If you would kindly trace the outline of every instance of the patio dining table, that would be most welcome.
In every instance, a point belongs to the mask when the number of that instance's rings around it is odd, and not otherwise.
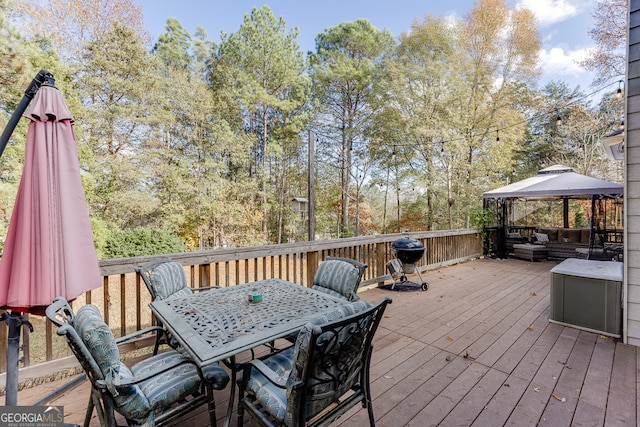
[[[267,344],[301,329],[308,321],[346,303],[345,300],[299,285],[280,279],[274,278],[194,294],[187,296],[155,301],[150,304],[151,310],[198,366],[202,368],[220,361],[231,360],[232,379],[229,404],[225,421],[226,426],[230,421],[235,393],[235,356],[244,351],[250,350],[262,344]],[[254,290],[262,294],[262,302],[251,304],[249,296]]]

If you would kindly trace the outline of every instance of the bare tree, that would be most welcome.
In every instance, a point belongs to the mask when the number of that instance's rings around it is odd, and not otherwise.
[[[627,14],[628,0],[598,0],[593,14],[594,26],[588,30],[588,34],[595,43],[595,48],[591,50],[588,57],[578,64],[596,73],[592,86],[598,86],[625,75],[626,53],[625,49],[627,38]]]
[[[81,57],[81,50],[85,43],[97,39],[99,34],[107,32],[112,28],[111,21],[125,23],[146,40],[148,36],[144,30],[142,18],[142,7],[135,5],[132,0],[47,0],[38,2],[30,1],[18,2],[18,24],[24,32],[33,36],[40,35],[50,40],[63,60],[75,62]]]

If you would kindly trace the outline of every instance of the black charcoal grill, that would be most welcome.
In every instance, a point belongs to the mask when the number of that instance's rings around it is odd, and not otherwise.
[[[395,254],[395,258],[391,259],[387,266],[393,279],[392,290],[398,284],[418,286],[425,292],[428,288],[428,283],[423,280],[419,271],[416,267],[416,263],[421,259],[424,253],[425,249],[420,241],[406,237],[403,237],[393,242],[391,246],[391,251]],[[416,273],[421,283],[416,283],[408,280],[406,275]]]

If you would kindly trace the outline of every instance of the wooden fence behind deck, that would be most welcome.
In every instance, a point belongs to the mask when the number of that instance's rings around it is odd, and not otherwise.
[[[310,286],[319,263],[328,256],[338,256],[356,259],[368,265],[360,288],[378,284],[390,279],[386,266],[393,255],[390,248],[394,241],[404,236],[419,240],[425,246],[425,253],[418,265],[421,271],[482,256],[482,244],[479,230],[473,229],[454,230],[393,234],[253,247],[231,248],[151,256],[104,260],[100,261],[103,286],[81,296],[73,302],[74,310],[87,303],[96,304],[117,337],[151,325],[153,321],[149,308],[150,296],[135,268],[151,260],[167,256],[183,264],[191,287],[216,285],[224,287],[276,277],[306,286]],[[55,328],[42,316],[26,315],[34,327],[34,332],[29,334],[25,327],[23,334],[23,360],[21,373],[28,369],[33,371],[30,376],[37,376],[38,369],[44,374],[65,366],[63,360],[72,365],[76,362],[71,358],[65,342],[55,334]],[[0,372],[5,372],[6,364],[7,327],[3,321],[0,325]]]

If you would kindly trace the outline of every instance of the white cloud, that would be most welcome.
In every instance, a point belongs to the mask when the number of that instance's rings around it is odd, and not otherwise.
[[[582,49],[570,51],[566,51],[561,47],[555,47],[548,50],[543,48],[539,53],[541,68],[544,74],[555,78],[566,77],[576,77],[587,72],[578,62],[584,60],[588,54],[588,49]]]
[[[585,4],[585,0],[523,0],[518,3],[517,8],[525,8],[531,10],[539,21],[540,26],[545,27],[565,20],[581,13]]]

